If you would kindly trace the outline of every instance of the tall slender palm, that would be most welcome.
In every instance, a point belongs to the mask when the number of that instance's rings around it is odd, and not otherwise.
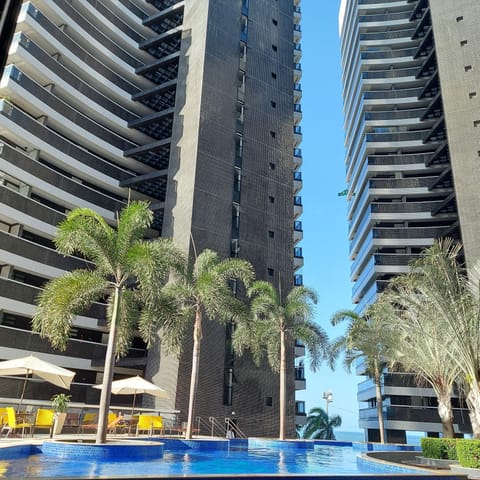
[[[264,281],[256,281],[248,290],[248,296],[252,298],[251,305],[251,316],[250,321],[239,323],[233,335],[233,346],[240,355],[246,347],[250,350],[256,363],[260,362],[266,352],[267,357],[270,367],[275,371],[280,373],[280,428],[279,437],[282,441],[286,435],[286,390],[287,368],[287,345],[292,343],[296,339],[301,340],[309,353],[311,361],[311,367],[314,371],[320,364],[322,359],[328,357],[328,338],[326,334],[318,325],[313,322],[313,304],[317,302],[317,297],[314,291],[305,287],[294,287],[286,297],[283,304],[280,295],[272,284]]]
[[[360,315],[351,310],[341,310],[332,315],[331,322],[334,326],[343,321],[349,321],[345,334],[332,342],[331,351],[333,357],[337,357],[340,353],[344,351],[344,365],[348,372],[354,363],[360,359],[364,360],[367,375],[374,380],[376,395],[377,413],[379,421],[380,442],[385,443],[383,407],[383,401],[381,387],[382,373],[386,355],[392,338],[392,332],[385,328],[382,321],[384,314],[383,310],[385,306],[378,301],[367,309],[364,315]]]
[[[416,374],[417,380],[429,384],[435,392],[438,402],[438,412],[442,425],[444,438],[454,438],[453,419],[453,413],[451,399],[453,388],[460,375],[460,370],[456,362],[452,362],[449,346],[454,340],[451,334],[451,330],[443,321],[442,313],[438,311],[437,306],[429,297],[419,294],[409,279],[409,275],[402,275],[394,281],[385,297],[392,305],[391,314],[384,316],[383,321],[390,324],[390,328],[396,330],[395,341],[395,346],[388,352],[389,360],[400,365],[402,369]]]
[[[312,408],[308,414],[305,427],[303,433],[303,438],[316,439],[335,440],[336,438],[333,429],[341,426],[342,421],[341,417],[337,415],[331,416],[323,409],[319,407]]]
[[[246,307],[234,294],[231,287],[231,280],[238,279],[247,285],[252,281],[254,274],[251,264],[244,260],[231,258],[223,260],[213,251],[206,249],[198,255],[194,263],[186,263],[180,275],[165,287],[164,292],[177,303],[178,309],[165,332],[166,336],[175,338],[184,336],[186,321],[193,321],[193,347],[191,376],[186,434],[187,439],[191,438],[194,418],[194,406],[197,390],[202,334],[202,327],[205,316],[207,320],[223,323],[237,320],[246,314]]]
[[[63,222],[59,224],[55,240],[56,249],[65,255],[80,254],[92,262],[92,267],[72,271],[48,282],[38,297],[38,307],[32,321],[33,330],[49,340],[54,348],[65,349],[67,344],[74,316],[85,312],[93,302],[107,298],[107,317],[109,332],[99,410],[99,426],[96,439],[97,443],[106,443],[107,425],[115,358],[126,355],[137,328],[144,341],[150,346],[167,314],[171,312],[161,295],[160,288],[165,282],[173,265],[180,266],[182,256],[169,239],[159,239],[148,241],[143,240],[146,229],[151,225],[153,215],[146,202],[132,202],[120,212],[116,229],[112,228],[101,216],[89,209],[78,209],[71,211]]]
[[[468,280],[465,270],[458,260],[462,248],[461,244],[451,239],[447,238],[435,242],[413,266],[412,270],[408,277],[410,288],[430,302],[432,311],[437,317],[437,322],[443,325],[445,338],[442,342],[442,346],[449,355],[451,361],[455,363],[462,373],[462,377],[467,390],[466,400],[468,405],[473,433],[475,438],[480,438],[480,278],[480,267],[478,263],[468,270]]]

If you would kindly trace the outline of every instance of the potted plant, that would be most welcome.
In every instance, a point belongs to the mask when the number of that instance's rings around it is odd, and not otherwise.
[[[52,403],[52,407],[54,411],[54,421],[53,434],[60,434],[63,428],[67,414],[71,396],[63,393],[54,395],[51,399]]]

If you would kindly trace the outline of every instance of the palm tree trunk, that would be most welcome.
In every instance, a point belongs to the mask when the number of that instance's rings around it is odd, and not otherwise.
[[[474,380],[470,386],[470,389],[467,395],[466,399],[469,410],[469,415],[472,427],[472,430],[474,439],[480,439],[480,391],[479,386],[475,380]]]
[[[279,407],[280,423],[280,427],[279,440],[285,440],[286,405],[286,343],[285,332],[282,328],[280,335],[280,403]]]
[[[442,424],[443,434],[443,438],[454,438],[453,413],[451,401],[451,387],[448,387],[441,379],[437,379],[437,381],[431,383],[437,397],[438,405],[437,410]]]
[[[120,301],[121,289],[116,284],[115,288],[113,308],[109,334],[105,359],[105,365],[100,400],[98,422],[98,428],[96,438],[96,443],[101,444],[106,443],[108,419],[108,412],[110,404],[111,392],[111,386],[113,378],[115,359],[116,331],[116,325],[119,301]]]
[[[200,345],[202,334],[201,330],[202,324],[202,314],[200,306],[197,306],[196,310],[195,319],[193,339],[193,345],[192,364],[188,412],[187,425],[185,437],[187,439],[191,439],[192,435],[194,416],[194,406],[196,395],[197,387],[200,356]]]
[[[453,413],[451,403],[451,396],[447,393],[437,393],[438,407],[437,409],[439,414],[442,425],[443,433],[443,438],[454,438],[453,417]]]
[[[380,369],[378,364],[375,365],[375,379],[374,377],[376,394],[377,412],[379,424],[380,440],[381,444],[385,443],[385,432],[384,428],[383,407],[383,402],[381,388],[381,374]]]

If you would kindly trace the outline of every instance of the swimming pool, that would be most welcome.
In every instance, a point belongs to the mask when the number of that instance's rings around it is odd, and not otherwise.
[[[348,446],[335,446],[315,444],[314,442],[289,442],[285,443],[257,440],[258,441],[239,443],[233,442],[228,449],[222,450],[207,448],[186,448],[182,443],[166,442],[163,458],[145,461],[137,460],[133,462],[123,461],[96,461],[89,458],[69,460],[36,453],[27,456],[17,455],[17,458],[0,457],[0,478],[120,478],[157,478],[176,476],[187,477],[195,475],[206,476],[220,475],[226,477],[237,474],[260,475],[355,475],[392,473],[392,469],[383,469],[377,465],[371,466],[366,462],[357,462],[358,450]],[[396,473],[414,473],[409,468],[395,467]]]

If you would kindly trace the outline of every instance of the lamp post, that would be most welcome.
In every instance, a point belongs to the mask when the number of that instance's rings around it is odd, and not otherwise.
[[[333,395],[331,391],[330,390],[323,393],[323,398],[326,402],[326,412],[328,418],[328,411],[329,403],[332,403],[333,401]]]

